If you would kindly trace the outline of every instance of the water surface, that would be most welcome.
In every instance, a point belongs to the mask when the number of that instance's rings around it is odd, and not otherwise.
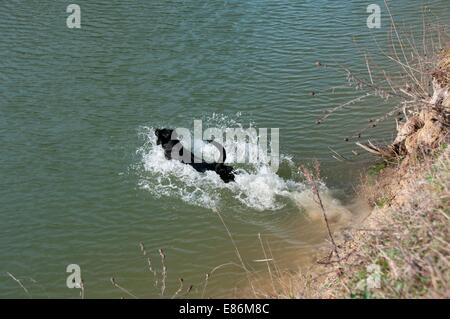
[[[138,245],[143,242],[156,270],[162,270],[158,249],[163,248],[166,254],[167,280],[166,296],[170,296],[178,289],[178,278],[183,277],[186,285],[193,284],[192,296],[202,296],[204,274],[220,264],[238,261],[232,243],[214,209],[221,212],[249,268],[264,270],[265,264],[252,262],[264,257],[258,237],[259,232],[280,265],[294,269],[324,243],[326,234],[320,223],[298,207],[309,205],[303,181],[296,168],[314,158],[320,159],[330,203],[343,212],[361,171],[372,160],[363,154],[350,163],[334,161],[329,147],[351,158],[355,145],[344,139],[365,126],[369,119],[383,114],[388,106],[374,98],[337,114],[322,125],[314,124],[324,111],[359,95],[353,89],[331,90],[346,84],[345,75],[328,68],[316,68],[315,61],[329,64],[342,63],[358,70],[364,70],[361,47],[373,48],[375,37],[385,46],[388,36],[388,17],[383,7],[382,29],[370,31],[366,26],[368,1],[275,1],[261,0],[239,1],[159,1],[76,1],[82,7],[82,28],[76,31],[66,28],[65,2],[12,0],[4,3],[0,15],[0,236],[0,297],[28,297],[25,293],[5,272],[10,272],[22,280],[34,297],[78,297],[78,291],[66,288],[66,265],[73,263],[81,265],[87,297],[123,297],[124,293],[110,285],[110,277],[139,297],[158,297],[161,277],[157,286]],[[282,163],[277,175],[255,165],[240,165],[245,172],[236,185],[224,185],[215,176],[198,174],[178,165],[165,163],[151,133],[155,127],[192,127],[194,119],[203,119],[204,126],[280,128]],[[222,267],[210,279],[205,297],[232,296],[236,286],[245,285],[245,277],[239,267]],[[420,28],[422,21],[422,1],[398,0],[390,8],[407,27]],[[449,0],[434,0],[425,2],[441,20],[448,21],[450,8]],[[379,140],[391,139],[392,122],[388,122],[367,133]],[[355,219],[359,211],[350,211],[349,220]]]

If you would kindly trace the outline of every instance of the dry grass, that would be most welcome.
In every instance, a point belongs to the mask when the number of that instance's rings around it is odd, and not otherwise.
[[[450,273],[449,269],[450,249],[450,150],[443,144],[442,148],[433,154],[419,160],[414,165],[408,164],[408,170],[402,172],[403,176],[400,185],[393,179],[389,169],[404,170],[398,165],[385,168],[365,189],[378,188],[380,184],[390,185],[393,197],[389,199],[373,197],[378,206],[367,219],[357,228],[347,230],[337,243],[341,257],[337,263],[315,264],[306,269],[301,269],[297,272],[278,272],[270,275],[272,284],[256,288],[258,297],[271,298],[450,298]]]
[[[334,284],[352,288],[346,289],[337,289],[336,297],[413,298],[450,298],[450,275],[448,261],[450,257],[450,235],[449,231],[450,221],[450,193],[449,189],[450,181],[450,153],[447,147],[437,158],[429,158],[409,167],[408,171],[404,173],[401,183],[392,182],[392,178],[382,174],[378,180],[389,178],[392,183],[396,184],[397,192],[393,191],[393,198],[389,199],[378,200],[378,209],[374,211],[368,222],[373,228],[383,228],[388,227],[387,231],[364,232],[363,236],[355,234],[356,239],[364,241],[360,246],[359,255],[351,263],[343,266],[342,276]],[[377,265],[381,268],[381,286],[378,290],[359,284],[368,278],[367,267],[372,264]],[[379,187],[375,182],[374,187]]]
[[[320,180],[320,166],[318,161],[316,161],[313,169],[310,169],[303,165],[299,169],[304,176],[307,182],[310,186],[312,191],[314,201],[318,204],[321,210],[327,230],[330,241],[332,245],[332,250],[330,254],[325,262],[332,262],[333,253],[337,258],[338,261],[340,258],[337,246],[334,239],[326,211],[323,204],[318,185],[318,181]]]

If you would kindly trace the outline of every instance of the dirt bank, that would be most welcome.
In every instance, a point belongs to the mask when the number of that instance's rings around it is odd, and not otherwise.
[[[390,145],[380,145],[357,143],[363,148],[379,157],[379,163],[369,169],[360,186],[359,194],[373,209],[366,219],[343,231],[334,229],[333,238],[336,245],[317,255],[316,261],[307,269],[302,269],[297,272],[286,272],[276,277],[271,276],[269,288],[258,289],[258,297],[281,298],[450,298],[450,227],[450,150],[449,144],[450,104],[450,49],[441,51],[431,76],[430,85],[432,90],[427,98],[411,96],[415,105],[409,113],[404,110],[404,118],[402,122],[397,121],[397,136]]]
[[[296,297],[317,298],[450,298],[450,274],[449,269],[450,247],[450,150],[448,146],[449,139],[450,89],[450,49],[441,54],[440,61],[432,76],[433,93],[429,100],[421,103],[416,112],[408,115],[403,123],[397,123],[397,136],[391,145],[383,146],[376,146],[370,143],[360,145],[368,151],[381,157],[380,163],[371,168],[362,184],[360,194],[374,207],[372,213],[359,225],[340,234],[337,243],[339,251],[339,258],[318,260],[315,270],[289,278],[297,286]]]

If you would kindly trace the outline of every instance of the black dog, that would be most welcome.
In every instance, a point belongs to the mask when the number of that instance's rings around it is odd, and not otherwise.
[[[190,165],[196,170],[200,172],[205,172],[208,170],[215,171],[225,183],[227,183],[235,180],[235,176],[233,172],[233,167],[225,165],[224,163],[226,159],[226,152],[222,145],[214,141],[210,140],[207,141],[219,149],[221,155],[220,156],[219,162],[209,163],[198,159],[189,151],[185,149],[177,138],[176,134],[173,129],[165,129],[156,129],[155,134],[157,138],[157,145],[161,145],[163,147],[166,159],[173,159],[180,160],[182,163]]]

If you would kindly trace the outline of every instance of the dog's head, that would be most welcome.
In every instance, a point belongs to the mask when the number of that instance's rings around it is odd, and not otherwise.
[[[233,168],[225,165],[221,163],[216,166],[215,171],[221,178],[225,183],[235,181],[235,176],[233,172]]]
[[[176,138],[176,135],[173,129],[168,129],[165,128],[161,129],[157,129],[155,130],[155,134],[157,138],[157,145],[163,144],[163,145]]]

